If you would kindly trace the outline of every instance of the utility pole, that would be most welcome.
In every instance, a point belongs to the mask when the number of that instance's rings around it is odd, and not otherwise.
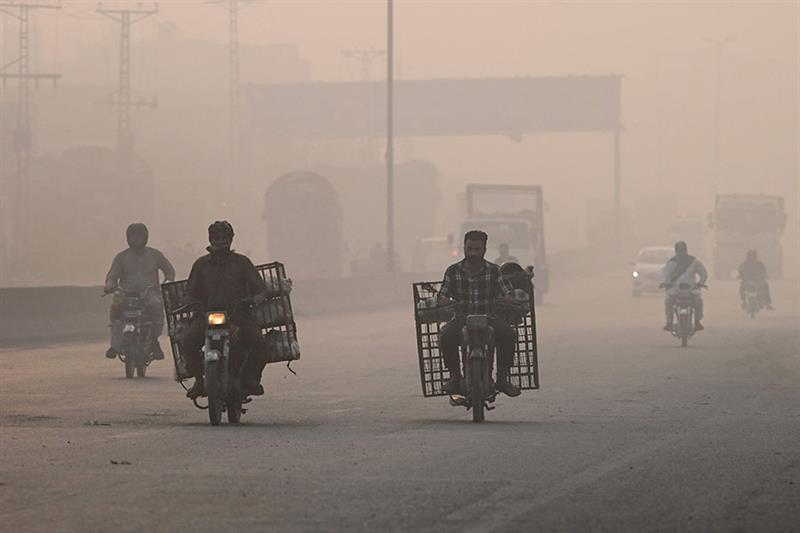
[[[714,46],[715,74],[714,117],[714,172],[713,185],[715,193],[719,192],[722,185],[720,148],[721,142],[721,105],[722,83],[722,72],[721,67],[722,49],[725,44],[731,43],[737,40],[737,36],[729,36],[719,39],[706,38],[705,41]]]
[[[241,95],[240,72],[239,39],[239,12],[242,7],[253,3],[257,0],[210,0],[208,3],[220,6],[228,12],[229,46],[229,98],[228,151],[227,155],[228,163],[228,171],[226,207],[230,201],[234,183],[240,172],[239,162],[241,157]]]
[[[120,50],[119,77],[117,91],[100,101],[101,104],[116,106],[118,122],[117,129],[117,151],[122,156],[128,156],[134,152],[135,144],[134,134],[131,125],[131,107],[156,107],[155,99],[148,101],[133,91],[131,87],[131,51],[131,25],[159,12],[156,4],[151,8],[146,8],[139,5],[135,8],[128,9],[113,7],[105,7],[101,2],[97,9],[98,13],[120,23]]]
[[[60,4],[38,2],[0,1],[0,12],[16,19],[19,23],[19,57],[0,67],[0,77],[4,91],[9,80],[18,80],[17,114],[14,135],[14,148],[16,155],[16,179],[13,188],[13,197],[12,234],[17,242],[12,243],[13,253],[20,259],[22,255],[22,246],[18,243],[25,243],[27,239],[27,226],[26,221],[29,210],[30,180],[30,168],[32,145],[32,130],[30,120],[30,89],[32,81],[37,87],[41,80],[52,81],[54,86],[60,75],[51,73],[31,73],[30,68],[30,27],[31,11],[37,9],[61,9]],[[9,71],[14,65],[18,66],[16,72]]]
[[[363,48],[342,49],[342,54],[346,59],[355,63],[360,67],[360,80],[364,87],[364,96],[363,100],[364,110],[363,119],[364,137],[360,143],[360,156],[363,162],[370,161],[373,154],[373,149],[370,128],[373,122],[373,114],[376,104],[369,82],[371,79],[372,65],[374,61],[384,58],[387,54],[386,50],[379,50],[372,48],[367,49]]]
[[[394,64],[394,42],[393,0],[387,0],[387,139],[386,158],[387,202],[387,220],[386,224],[387,236],[387,264],[389,272],[395,272],[395,212],[394,189],[394,139],[393,132]]]

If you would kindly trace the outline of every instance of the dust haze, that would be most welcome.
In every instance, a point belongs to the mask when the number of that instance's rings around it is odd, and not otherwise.
[[[99,285],[114,254],[125,247],[124,230],[134,220],[149,225],[152,245],[164,250],[184,278],[193,259],[205,252],[207,224],[217,219],[229,219],[236,229],[235,247],[258,262],[281,259],[298,278],[354,276],[381,270],[386,237],[385,152],[386,7],[382,2],[253,2],[238,13],[238,119],[231,118],[229,16],[224,6],[192,1],[160,2],[157,12],[131,24],[130,69],[131,103],[128,129],[119,133],[120,21],[97,11],[123,6],[120,2],[63,1],[59,8],[30,11],[30,73],[58,73],[61,78],[30,81],[30,137],[28,169],[20,182],[19,79],[7,78],[0,96],[1,252],[1,286]],[[784,277],[798,273],[798,154],[800,102],[800,9],[795,2],[705,2],[679,3],[571,2],[397,2],[395,6],[396,128],[396,249],[400,270],[441,273],[448,259],[420,260],[425,245],[457,248],[464,216],[464,191],[468,183],[542,186],[545,233],[552,275],[592,271],[601,255],[610,270],[624,272],[640,247],[672,244],[670,228],[679,216],[709,217],[718,194],[765,194],[785,198],[786,226],[781,238]],[[453,101],[470,94],[470,81],[503,80],[499,90],[517,91],[515,80],[580,80],[606,76],[619,78],[619,158],[615,169],[613,129],[560,127],[537,132],[536,121],[504,131],[495,114],[517,115],[516,109],[497,111],[500,93],[481,91],[470,124],[440,123],[437,131],[409,125],[434,123],[424,102],[402,84],[452,79]],[[0,25],[3,73],[17,73],[20,24],[6,12]],[[289,174],[309,186],[308,196],[290,190],[270,203],[267,191]],[[555,112],[579,108],[566,92],[551,96]],[[694,252],[711,264],[714,236],[709,234]],[[314,98],[328,98],[342,106],[316,115]],[[327,87],[304,102],[293,88]],[[305,126],[274,119],[284,108],[289,118],[302,115]],[[615,205],[615,171],[619,178],[619,205]]]

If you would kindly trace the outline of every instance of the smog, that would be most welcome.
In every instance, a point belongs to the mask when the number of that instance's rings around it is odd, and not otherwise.
[[[797,404],[800,399],[800,8],[796,2],[417,2],[409,0],[268,2],[253,0],[126,2],[0,0],[0,398],[1,403],[0,530],[208,530],[242,525],[261,530],[789,530],[800,520]]]

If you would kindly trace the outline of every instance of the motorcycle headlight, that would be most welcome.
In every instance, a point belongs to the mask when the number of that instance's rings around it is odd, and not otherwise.
[[[638,271],[633,271],[632,275],[634,278],[638,278],[639,276],[639,275]]]
[[[219,326],[227,324],[227,318],[226,313],[218,312],[208,313],[207,317],[207,321],[208,325],[215,326]]]

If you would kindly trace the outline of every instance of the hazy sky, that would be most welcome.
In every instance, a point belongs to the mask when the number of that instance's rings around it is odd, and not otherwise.
[[[622,96],[623,146],[623,205],[635,210],[642,198],[666,194],[681,198],[683,212],[708,212],[716,192],[772,193],[786,196],[791,219],[786,245],[797,250],[798,190],[800,126],[800,2],[672,2],[429,1],[395,0],[397,75],[401,78],[431,78],[603,74],[623,74]],[[423,156],[441,168],[449,199],[464,188],[462,183],[493,177],[506,182],[543,183],[551,209],[553,242],[574,243],[582,231],[587,206],[609,207],[612,178],[610,136],[593,134],[527,135],[521,144],[502,137],[429,138],[398,141],[398,162]],[[358,79],[359,70],[341,51],[351,48],[386,48],[386,3],[382,0],[346,1],[266,1],[243,7],[240,16],[241,45],[296,44],[301,59],[308,62],[313,80]],[[95,13],[97,2],[66,0],[59,11],[42,10],[34,16],[34,67],[64,71],[67,85],[71,66],[83,47],[107,47],[115,60],[119,26]],[[174,23],[179,38],[227,43],[228,21],[225,9],[202,0],[160,1],[158,15],[139,22],[134,29],[134,65],[149,61],[135,47],[137,42],[158,38],[161,24]],[[0,64],[16,55],[15,22],[3,16]],[[157,80],[142,78],[143,69],[134,72],[134,85],[149,95],[157,92]],[[206,67],[224,80],[228,70],[222,53]],[[312,152],[300,165],[336,164],[329,151],[316,158]],[[98,64],[97,69],[115,83],[116,64]],[[718,141],[720,149],[719,183],[714,184],[714,148]],[[374,61],[372,78],[384,78],[385,61]],[[377,142],[374,159],[379,163],[383,147]],[[105,1],[106,5],[130,6],[136,3]],[[240,76],[245,83],[252,74],[244,68]],[[47,129],[44,113],[38,128]],[[140,145],[145,149],[148,141],[142,136]]]
[[[757,55],[776,61],[797,61],[799,4],[795,2],[604,2],[474,1],[395,1],[397,53],[401,77],[431,77],[620,72],[638,58],[652,58],[685,50],[710,50],[714,42],[733,36],[737,41],[724,45],[727,50]],[[240,38],[243,43],[298,43],[302,55],[313,62],[313,73],[316,79],[337,79],[349,75],[341,50],[345,48],[385,48],[385,1],[294,1],[253,2],[240,13]],[[116,42],[117,27],[95,14],[96,2],[64,0],[60,11],[37,11],[39,27],[43,56],[66,61],[79,45]],[[227,18],[224,8],[195,0],[159,1],[159,16],[140,23],[134,31],[135,39],[156,37],[159,23],[173,20],[181,37],[227,41]],[[133,5],[133,3],[111,1],[104,5]]]

